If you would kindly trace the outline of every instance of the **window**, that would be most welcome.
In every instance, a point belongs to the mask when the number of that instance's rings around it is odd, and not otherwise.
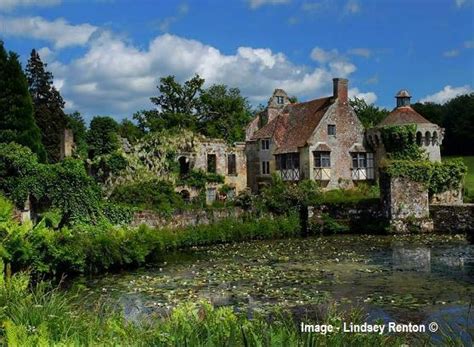
[[[367,154],[365,153],[353,153],[351,154],[352,158],[352,166],[354,169],[361,168],[366,168],[367,166]]]
[[[374,179],[374,160],[373,153],[357,152],[359,153],[351,153],[352,163],[352,180],[369,180]]]
[[[264,150],[269,150],[270,146],[270,139],[262,139],[261,142],[261,149]]]
[[[300,164],[299,163],[299,153],[286,153],[284,154],[276,155],[276,162],[277,170],[280,170],[299,169]]]
[[[261,174],[265,175],[269,175],[270,173],[270,165],[269,161],[262,161],[261,164]]]
[[[235,175],[237,174],[236,169],[236,155],[234,154],[228,154],[228,158],[227,156],[228,162],[228,175]]]
[[[284,104],[284,97],[282,96],[278,96],[276,97],[277,101],[277,104]]]
[[[335,136],[336,134],[336,125],[328,125],[328,135],[331,135]]]
[[[328,151],[317,151],[315,152],[314,153],[314,167],[319,168],[327,168],[331,167],[330,158],[330,152]]]
[[[215,154],[208,154],[207,157],[207,171],[210,173],[216,173],[216,163],[217,159]]]

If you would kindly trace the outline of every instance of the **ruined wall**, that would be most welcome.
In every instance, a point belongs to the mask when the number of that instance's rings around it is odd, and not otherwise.
[[[331,150],[330,158],[331,162],[331,179],[324,186],[329,189],[343,187],[345,188],[353,186],[352,175],[352,161],[350,153],[350,148],[359,143],[362,148],[364,141],[364,127],[351,107],[347,105],[342,105],[336,101],[328,110],[309,140],[310,146],[307,153],[309,167],[304,167],[305,171],[309,173],[311,179],[314,179],[314,159],[313,152],[320,142],[326,144]],[[328,124],[336,125],[336,135],[328,135]]]
[[[430,205],[430,216],[433,220],[435,230],[441,232],[467,232],[474,235],[474,204],[464,204],[462,205]]]
[[[244,215],[244,211],[238,208],[233,208],[231,209],[207,210],[191,211],[180,211],[175,213],[170,217],[165,217],[153,211],[145,211],[135,212],[131,226],[137,226],[144,224],[153,228],[169,228],[173,229],[212,223],[229,218],[240,218]]]
[[[463,204],[463,193],[462,188],[458,188],[460,189],[454,189],[450,190],[440,193],[434,194],[430,199],[430,205],[443,204],[449,204],[458,205]]]
[[[61,137],[60,148],[60,158],[61,160],[67,157],[68,157],[72,156],[74,148],[74,138],[73,133],[71,129],[64,129],[63,133]]]

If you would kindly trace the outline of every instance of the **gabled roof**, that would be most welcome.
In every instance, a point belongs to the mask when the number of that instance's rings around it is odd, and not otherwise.
[[[282,113],[256,132],[252,138],[254,140],[272,137],[275,141],[277,147],[275,153],[278,154],[298,151],[298,147],[303,147],[308,142],[309,138],[322,119],[328,108],[332,103],[333,97],[328,97],[305,102],[292,104],[288,105],[283,109]]]
[[[384,119],[375,127],[380,127],[396,125],[415,124],[430,124],[431,122],[426,119],[418,113],[410,106],[402,106],[396,108]]]

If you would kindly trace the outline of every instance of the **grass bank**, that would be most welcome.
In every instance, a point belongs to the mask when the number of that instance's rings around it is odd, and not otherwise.
[[[47,227],[43,221],[34,226],[30,223],[20,224],[12,219],[12,205],[4,199],[0,198],[0,257],[11,266],[13,272],[28,270],[36,277],[47,276],[55,276],[59,278],[62,274],[89,273],[96,273],[112,269],[143,265],[155,261],[167,252],[182,248],[228,242],[236,242],[246,240],[281,238],[295,236],[300,234],[300,223],[297,215],[273,217],[265,217],[243,220],[228,219],[209,225],[200,225],[179,230],[165,229],[153,229],[143,225],[137,228],[125,226],[114,226],[106,222],[95,225],[87,225],[83,224],[69,227],[64,227],[58,230]]]
[[[249,320],[245,316],[234,313],[231,308],[215,308],[207,303],[183,303],[166,316],[132,323],[125,320],[122,315],[101,305],[86,309],[69,294],[50,289],[47,284],[41,283],[33,288],[29,288],[29,276],[23,273],[18,273],[10,277],[0,276],[0,320],[2,324],[0,331],[0,344],[12,346],[191,346],[385,346],[401,345],[402,336],[370,334],[346,334],[339,332],[326,335],[311,333],[300,333],[298,324],[283,312],[276,312],[271,319],[259,316]],[[355,322],[362,322],[364,317],[358,312],[344,313],[331,307],[325,314],[320,323],[338,325],[344,320]]]
[[[463,156],[465,157],[461,157],[466,165],[468,169],[467,173],[464,180],[465,198],[464,197],[465,202],[474,202],[474,156]],[[447,156],[442,158],[444,159],[442,160],[448,159],[459,158],[459,156]]]

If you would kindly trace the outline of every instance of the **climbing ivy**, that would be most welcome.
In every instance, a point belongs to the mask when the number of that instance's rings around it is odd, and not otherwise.
[[[452,189],[458,189],[461,185],[464,177],[467,172],[467,168],[461,158],[440,162],[433,162],[426,160],[420,160],[416,161],[412,160],[391,160],[384,163],[382,170],[393,177],[401,177],[408,178],[414,181],[424,183],[429,190],[430,194],[440,193]]]
[[[416,124],[407,124],[409,125],[392,126],[388,126],[381,128],[381,136],[388,158],[395,160],[421,160],[426,159],[426,155],[424,151],[416,142]]]

